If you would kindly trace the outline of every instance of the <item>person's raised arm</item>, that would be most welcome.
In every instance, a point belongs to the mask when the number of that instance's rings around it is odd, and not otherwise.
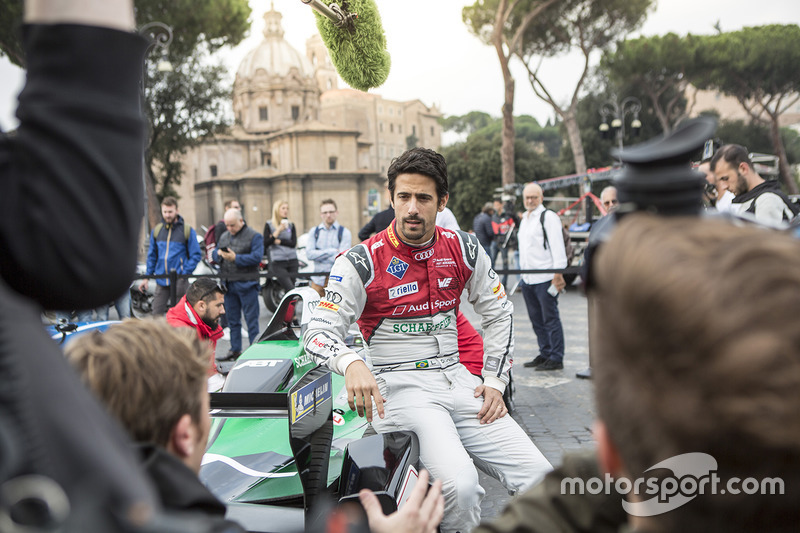
[[[20,124],[14,137],[0,136],[0,168],[5,190],[0,199],[0,210],[10,223],[0,226],[0,240],[5,248],[0,260],[0,275],[10,286],[48,308],[92,308],[117,298],[127,288],[135,274],[137,243],[142,219],[144,122],[141,111],[139,85],[146,42],[136,34],[119,31],[133,29],[132,1],[109,0],[81,1],[29,0],[26,9],[23,43],[27,60],[27,82],[19,98],[17,113]]]
[[[26,0],[25,5],[25,13],[24,20],[26,24],[78,24],[111,28],[126,31],[132,31],[135,26],[132,0],[76,0],[72,1],[56,0]]]

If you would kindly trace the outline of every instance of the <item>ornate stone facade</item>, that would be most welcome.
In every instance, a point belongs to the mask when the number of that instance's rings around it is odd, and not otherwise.
[[[227,134],[216,136],[188,152],[183,159],[185,173],[180,189],[182,214],[194,227],[207,226],[222,218],[224,201],[235,198],[242,203],[246,220],[256,231],[261,231],[271,212],[273,202],[279,199],[289,201],[291,217],[301,233],[320,223],[319,204],[323,199],[333,198],[339,206],[339,221],[355,234],[374,212],[384,208],[385,174],[391,160],[412,144],[438,149],[441,141],[440,112],[434,107],[428,107],[418,100],[399,102],[385,100],[378,95],[338,88],[338,78],[320,37],[316,35],[307,40],[305,57],[284,40],[280,14],[272,9],[265,14],[264,40],[243,59],[237,71],[233,89],[233,107],[236,121]]]

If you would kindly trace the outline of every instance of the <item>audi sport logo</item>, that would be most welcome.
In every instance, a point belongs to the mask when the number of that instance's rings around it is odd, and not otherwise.
[[[426,260],[431,257],[434,253],[434,249],[432,247],[431,249],[421,252],[414,254],[414,259],[418,261],[422,261]]]
[[[333,291],[325,290],[325,300],[331,303],[336,304],[340,304],[343,298],[340,293]]]

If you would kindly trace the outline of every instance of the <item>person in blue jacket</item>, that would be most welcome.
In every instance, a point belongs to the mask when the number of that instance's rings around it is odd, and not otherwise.
[[[149,249],[147,259],[146,274],[150,276],[168,274],[172,269],[176,270],[178,275],[191,274],[202,258],[202,252],[200,248],[195,230],[186,224],[183,218],[179,215],[177,200],[171,196],[167,196],[161,201],[162,222],[156,225],[150,235]],[[153,303],[153,315],[158,316],[166,313],[170,289],[168,278],[158,278]],[[185,294],[188,288],[188,281],[185,277],[177,280],[175,301],[173,305]],[[139,286],[140,291],[146,291],[149,284],[149,279],[143,279]]]

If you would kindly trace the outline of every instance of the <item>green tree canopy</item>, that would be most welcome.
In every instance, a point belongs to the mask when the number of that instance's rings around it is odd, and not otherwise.
[[[0,56],[6,56],[14,64],[18,66],[24,66],[24,56],[22,46],[20,33],[23,14],[23,0],[0,0]]]
[[[609,79],[617,84],[633,84],[641,92],[647,96],[664,133],[669,133],[678,123],[689,115],[693,102],[687,102],[685,94],[690,82],[696,71],[695,51],[697,39],[691,36],[683,37],[670,33],[664,36],[643,37],[619,42],[615,51],[606,51],[601,62],[601,68],[607,72]]]
[[[698,72],[693,78],[693,83],[701,88],[717,90],[735,97],[754,120],[769,127],[774,150],[779,159],[781,180],[790,193],[798,194],[798,186],[792,178],[786,153],[780,131],[780,116],[800,99],[800,70],[796,68],[800,61],[800,25],[766,25],[713,35],[704,38],[697,50]]]
[[[504,83],[504,103],[502,108],[503,126],[501,153],[502,183],[507,184],[514,183],[515,156],[514,152],[515,146],[514,119],[513,115],[515,88],[515,81],[510,72],[509,63],[514,54],[519,51],[523,35],[529,25],[546,10],[556,3],[556,0],[476,0],[475,5],[465,7],[462,11],[462,18],[468,28],[486,44],[494,47],[499,61]]]
[[[472,219],[480,210],[485,202],[493,200],[495,189],[502,186],[501,167],[500,161],[503,130],[503,119],[492,118],[490,123],[470,134],[465,141],[443,148],[442,152],[447,161],[450,184],[450,200],[448,204],[464,229],[472,228]],[[557,126],[541,127],[535,119],[529,116],[515,117],[517,137],[515,141],[515,175],[519,183],[551,177],[555,174],[554,158],[549,155],[554,139],[556,147],[561,144]]]
[[[180,182],[183,171],[179,158],[189,148],[226,125],[226,118],[223,110],[230,93],[225,68],[211,55],[223,46],[239,44],[249,29],[250,8],[247,0],[133,0],[137,26],[142,26],[152,21],[163,22],[172,28],[173,34],[167,56],[174,69],[171,73],[157,72],[155,65],[159,58],[154,54],[146,61],[147,81],[145,92],[150,119],[151,132],[149,148],[146,152],[146,165],[150,178],[147,182],[148,211],[150,223],[154,224],[160,216],[159,199],[174,192],[174,186]],[[24,58],[21,53],[20,34],[23,0],[0,0],[0,51],[20,66],[24,66]]]
[[[564,0],[547,9],[529,25],[523,35],[519,49],[514,51],[527,69],[530,84],[536,95],[551,106],[564,123],[573,154],[576,171],[582,173],[586,171],[586,163],[577,116],[579,98],[590,71],[590,55],[593,51],[607,47],[613,40],[628,33],[640,25],[653,5],[653,0]],[[568,100],[564,101],[549,91],[538,69],[542,58],[556,56],[574,50],[579,50],[583,56],[583,65],[574,90]]]

